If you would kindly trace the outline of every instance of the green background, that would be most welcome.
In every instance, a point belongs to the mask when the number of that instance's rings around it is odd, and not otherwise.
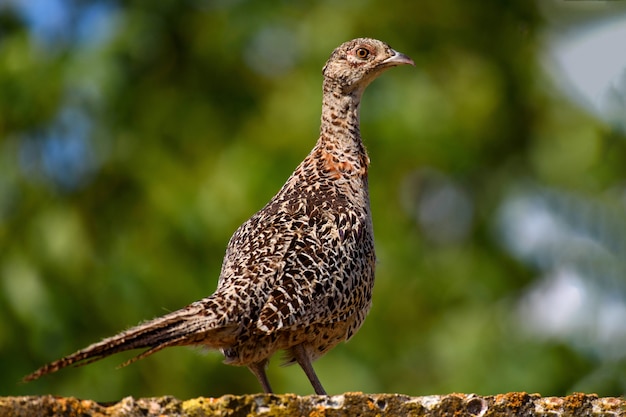
[[[618,396],[626,389],[625,365],[618,340],[594,332],[601,320],[569,332],[537,332],[525,315],[531,289],[563,265],[624,305],[624,175],[626,171],[626,141],[620,130],[590,115],[559,91],[540,63],[547,34],[614,11],[585,9],[587,2],[533,1],[291,1],[255,2],[242,0],[133,2],[58,0],[70,13],[64,30],[41,36],[11,2],[0,8],[0,395],[63,394],[106,401],[128,396],[173,395],[182,398],[258,392],[261,388],[249,370],[223,365],[220,353],[173,347],[118,371],[114,368],[132,355],[121,354],[79,369],[67,369],[26,385],[19,379],[45,363],[146,320],[205,297],[215,289],[225,247],[232,232],[272,197],[317,139],[321,99],[321,69],[331,51],[342,42],[358,36],[377,37],[414,59],[417,66],[392,69],[369,87],[362,101],[361,132],[371,157],[370,186],[378,263],[373,307],[360,333],[314,364],[326,391],[396,392],[413,395],[473,392],[486,395],[518,390],[559,396],[576,390]],[[556,220],[578,231],[589,231],[580,246],[555,236],[556,245],[566,256],[522,254],[512,248],[523,225],[507,223],[503,210],[521,197],[542,203]],[[276,392],[313,393],[307,379],[298,367],[281,368],[278,354],[268,372]],[[582,243],[605,250],[597,256]],[[583,310],[583,317],[595,317],[594,309]],[[557,304],[545,316],[559,313]]]

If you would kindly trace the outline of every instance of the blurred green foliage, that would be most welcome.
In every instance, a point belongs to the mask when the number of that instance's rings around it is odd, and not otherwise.
[[[216,351],[203,355],[186,348],[172,348],[118,371],[114,368],[130,355],[119,355],[79,369],[62,371],[27,385],[18,385],[20,378],[41,365],[133,325],[202,298],[214,291],[227,241],[235,228],[270,199],[316,141],[321,101],[321,68],[333,48],[352,37],[369,36],[384,40],[416,61],[417,67],[392,70],[369,88],[362,103],[362,132],[371,157],[370,184],[379,263],[372,310],[360,333],[316,363],[317,373],[330,394],[347,391],[396,392],[416,395],[470,392],[489,394],[518,390],[558,396],[577,389],[619,396],[626,386],[623,361],[582,350],[565,339],[538,336],[526,330],[517,312],[520,298],[538,278],[538,268],[515,257],[497,237],[497,216],[504,199],[522,186],[536,184],[599,204],[620,205],[607,191],[623,185],[626,157],[625,139],[557,94],[538,64],[542,32],[547,24],[535,2],[399,1],[345,1],[258,2],[215,0],[140,2],[67,0],[59,3],[71,13],[64,32],[40,35],[10,2],[0,12],[0,395],[55,394],[113,401],[124,396],[174,395],[182,398],[260,391],[255,378],[244,368],[226,367]],[[309,383],[297,367],[280,369],[277,357],[268,371],[276,392],[312,393]],[[424,206],[433,200],[435,217]],[[440,189],[452,191],[436,200]]]

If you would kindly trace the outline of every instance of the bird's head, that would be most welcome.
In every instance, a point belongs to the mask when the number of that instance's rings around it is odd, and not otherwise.
[[[326,84],[335,88],[340,88],[343,94],[361,93],[369,83],[386,70],[392,67],[405,64],[414,65],[413,61],[407,56],[394,50],[384,42],[375,39],[359,38],[344,43],[334,50],[323,69]]]

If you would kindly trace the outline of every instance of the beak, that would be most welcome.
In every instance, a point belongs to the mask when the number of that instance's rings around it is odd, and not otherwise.
[[[408,64],[414,66],[415,66],[414,62],[411,58],[404,54],[398,52],[394,50],[391,51],[395,54],[388,58],[382,62],[385,65],[395,66],[400,65]]]

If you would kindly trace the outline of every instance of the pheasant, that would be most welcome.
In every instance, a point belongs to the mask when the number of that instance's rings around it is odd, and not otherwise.
[[[229,241],[216,290],[212,295],[166,315],[143,323],[44,366],[24,378],[27,382],[71,365],[84,365],[119,352],[135,349],[147,349],[121,366],[125,366],[170,346],[197,345],[221,350],[227,364],[247,366],[257,378],[266,394],[273,392],[265,371],[268,360],[276,351],[285,350],[287,363],[299,363],[318,395],[326,394],[311,364],[340,342],[349,340],[361,326],[370,308],[375,268],[375,251],[368,190],[368,156],[360,136],[359,121],[359,105],[364,90],[375,78],[391,67],[414,63],[409,57],[394,50],[384,43],[375,39],[361,38],[346,42],[334,50],[323,69],[323,104],[319,139],[312,150],[269,203],[238,228]]]

